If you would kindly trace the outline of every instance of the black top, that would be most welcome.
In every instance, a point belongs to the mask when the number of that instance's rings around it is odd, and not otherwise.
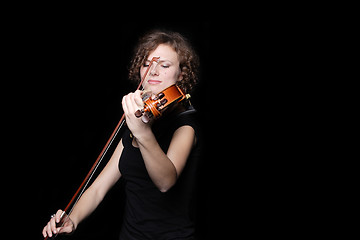
[[[122,139],[124,147],[119,163],[119,168],[125,183],[126,203],[123,224],[120,235],[120,240],[137,239],[135,240],[148,239],[154,239],[158,240],[167,239],[193,239],[194,231],[194,220],[192,214],[193,210],[192,206],[197,167],[199,156],[199,142],[198,131],[194,116],[194,110],[188,110],[179,114],[162,117],[154,123],[152,129],[157,140],[161,148],[166,154],[173,135],[176,130],[182,126],[191,126],[195,131],[197,142],[192,150],[184,168],[175,185],[168,192],[163,193],[156,187],[149,176],[144,163],[140,150],[132,145],[132,139],[130,136],[130,132],[127,128]]]

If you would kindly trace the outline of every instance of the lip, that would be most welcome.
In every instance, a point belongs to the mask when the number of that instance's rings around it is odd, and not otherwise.
[[[149,81],[148,79],[148,83],[154,85],[159,84],[162,82],[158,80],[154,80],[150,79]]]

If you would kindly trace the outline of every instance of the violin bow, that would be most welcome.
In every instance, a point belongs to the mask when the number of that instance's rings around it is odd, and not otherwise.
[[[79,187],[61,214],[59,224],[61,225],[60,228],[62,228],[66,221],[68,219],[77,203],[81,197],[92,178],[102,161],[113,142],[123,125],[125,121],[125,114],[123,114],[121,118],[99,155]],[[160,57],[153,57],[150,62],[148,68],[145,73],[136,90],[139,90],[154,62],[159,62]],[[55,238],[58,234],[58,233],[52,237],[51,239]],[[67,212],[65,219],[62,219]],[[45,240],[49,239],[48,235]]]

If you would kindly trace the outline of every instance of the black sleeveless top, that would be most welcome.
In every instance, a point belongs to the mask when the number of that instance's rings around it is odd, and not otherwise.
[[[176,130],[182,126],[191,126],[195,131],[197,142],[192,150],[184,168],[175,185],[168,192],[163,193],[156,187],[149,176],[139,149],[133,146],[130,132],[127,128],[122,139],[124,147],[119,163],[119,169],[124,180],[125,186],[126,201],[124,215],[124,219],[120,235],[120,240],[137,239],[135,240],[148,239],[154,239],[158,240],[167,239],[193,239],[194,233],[193,199],[197,168],[200,151],[199,146],[198,128],[194,116],[195,110],[191,109],[176,115],[165,116],[155,122],[152,127],[155,136],[162,149],[166,154],[173,135]]]

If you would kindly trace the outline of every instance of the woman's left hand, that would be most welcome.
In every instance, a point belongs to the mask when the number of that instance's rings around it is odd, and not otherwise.
[[[144,104],[141,97],[142,91],[138,90],[137,90],[133,93],[128,93],[130,94],[124,96],[122,100],[122,105],[126,120],[127,125],[130,130],[134,136],[135,137],[136,137],[140,134],[142,134],[151,129],[150,126],[152,125],[149,123],[145,124],[141,119],[136,117],[135,114],[136,111],[143,108]]]

